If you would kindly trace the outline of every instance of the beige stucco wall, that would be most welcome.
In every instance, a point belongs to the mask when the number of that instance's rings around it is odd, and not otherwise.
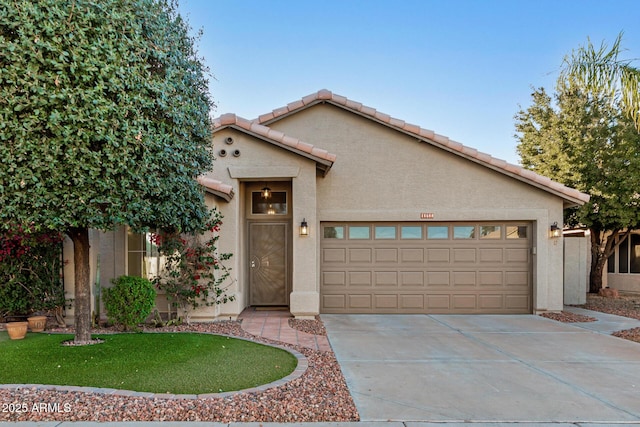
[[[213,141],[216,158],[213,171],[208,176],[234,186],[235,197],[228,203],[214,196],[207,197],[207,202],[211,207],[215,202],[224,216],[219,243],[220,251],[233,253],[232,259],[228,261],[235,281],[234,286],[236,301],[220,306],[218,316],[222,318],[237,316],[249,303],[248,263],[246,259],[247,246],[244,185],[252,182],[283,181],[290,182],[292,198],[289,202],[292,207],[291,227],[292,233],[292,279],[290,299],[290,310],[296,317],[307,317],[317,314],[319,309],[319,297],[317,285],[317,258],[316,229],[311,229],[311,235],[306,237],[299,236],[298,227],[304,218],[311,224],[317,223],[316,212],[316,165],[314,161],[278,147],[250,135],[231,129],[224,129],[215,134]],[[224,142],[229,136],[234,140],[230,146]],[[222,148],[229,153],[222,158],[219,153]],[[235,150],[239,150],[240,156],[232,155]]]
[[[589,238],[581,235],[576,237],[565,237],[564,242],[564,304],[573,305],[585,304],[588,290],[589,262],[589,256],[588,252],[589,244]]]
[[[337,160],[325,178],[318,180],[318,217],[312,228],[317,230],[321,221],[418,221],[422,212],[434,213],[434,221],[528,220],[534,222],[534,310],[538,312],[550,310],[558,311],[563,309],[563,239],[549,239],[549,226],[554,222],[563,223],[563,200],[558,197],[452,154],[418,141],[415,137],[401,133],[331,105],[325,103],[270,124],[271,127],[336,154]],[[474,141],[464,141],[472,146]]]
[[[607,280],[607,286],[616,289],[620,291],[632,293],[640,293],[640,274],[621,274],[605,273]]]

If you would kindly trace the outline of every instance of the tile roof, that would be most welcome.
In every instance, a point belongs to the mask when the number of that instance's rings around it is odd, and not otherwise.
[[[197,182],[205,188],[205,190],[224,199],[228,202],[232,199],[234,195],[234,191],[232,186],[224,183],[218,180],[209,177],[203,176],[197,177]]]
[[[321,103],[329,103],[380,123],[389,127],[418,138],[423,141],[512,177],[519,180],[557,195],[574,204],[580,205],[589,201],[589,195],[554,181],[522,167],[507,162],[457,142],[435,132],[390,116],[327,90],[321,90],[261,116],[252,122],[266,125],[314,105]]]
[[[214,133],[219,131],[224,128],[231,127],[246,133],[251,134],[275,145],[316,161],[320,169],[326,174],[336,160],[336,155],[313,145],[305,142],[263,125],[255,121],[251,121],[232,114],[225,114],[213,120]]]

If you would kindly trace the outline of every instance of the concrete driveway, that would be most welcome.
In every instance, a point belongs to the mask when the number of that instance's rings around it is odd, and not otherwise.
[[[459,421],[600,422],[640,422],[640,344],[532,315],[325,315],[322,319],[328,332],[328,336],[363,421]]]

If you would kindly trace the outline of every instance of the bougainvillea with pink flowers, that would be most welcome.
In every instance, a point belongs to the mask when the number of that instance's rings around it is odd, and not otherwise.
[[[61,276],[63,234],[58,232],[36,232],[33,227],[27,228],[18,224],[6,223],[0,229],[0,317],[15,315],[26,315],[36,312],[49,312],[65,306],[65,299]]]
[[[162,232],[154,233],[151,238],[152,243],[158,247],[160,254],[165,257],[164,269],[152,280],[157,288],[165,293],[167,298],[172,305],[180,309],[185,321],[189,323],[192,310],[202,306],[213,306],[235,300],[235,296],[226,292],[233,283],[230,269],[224,265],[224,261],[229,260],[233,254],[227,253],[219,254],[216,249],[223,217],[218,210],[212,209],[210,218],[203,229],[191,234],[185,234]]]

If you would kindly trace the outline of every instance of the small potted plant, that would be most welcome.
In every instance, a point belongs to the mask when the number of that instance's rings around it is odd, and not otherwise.
[[[22,314],[27,312],[28,301],[25,297],[26,292],[21,287],[17,286],[13,283],[6,283],[0,287],[0,309],[6,321],[6,329],[11,339],[20,339],[24,338],[27,332],[28,324],[26,316]]]
[[[47,316],[41,315],[33,315],[27,318],[27,320],[29,329],[33,332],[42,332],[45,330],[47,321]]]
[[[16,340],[23,339],[26,335],[28,326],[28,322],[24,321],[14,321],[7,323],[6,329],[11,340]]]

